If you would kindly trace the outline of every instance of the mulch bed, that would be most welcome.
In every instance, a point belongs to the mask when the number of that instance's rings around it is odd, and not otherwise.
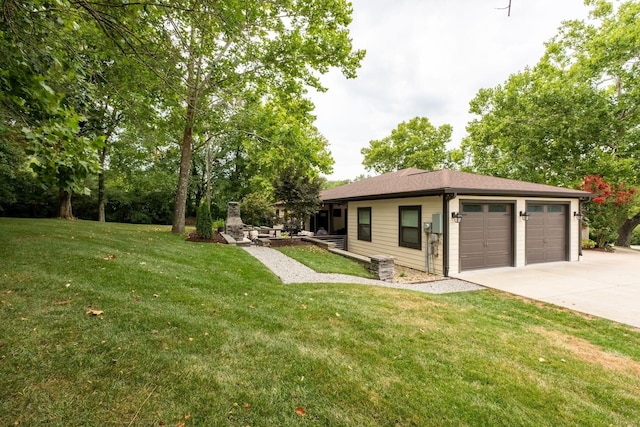
[[[197,235],[196,231],[192,231],[194,232],[191,232],[186,240],[189,241],[193,242],[216,243],[226,244],[227,242],[226,241],[218,231],[214,232],[214,233],[211,239],[207,239],[199,238]]]

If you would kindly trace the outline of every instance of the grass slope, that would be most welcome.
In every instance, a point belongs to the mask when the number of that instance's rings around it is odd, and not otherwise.
[[[349,285],[282,285],[275,276],[244,251],[235,247],[185,242],[183,236],[172,235],[166,227],[1,218],[0,227],[0,425],[84,426],[88,425],[271,426],[310,425],[353,426],[532,425],[637,425],[640,421],[640,333],[628,327],[490,291],[442,295],[430,295],[386,288]],[[104,311],[101,315],[86,314],[90,310]]]
[[[375,276],[369,272],[368,268],[364,265],[355,261],[333,253],[314,245],[301,245],[297,246],[287,246],[275,248],[284,254],[296,260],[319,273],[336,273],[347,274],[367,278],[374,278]]]

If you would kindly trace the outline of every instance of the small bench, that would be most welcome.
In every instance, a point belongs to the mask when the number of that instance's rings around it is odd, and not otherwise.
[[[331,252],[354,260],[368,265],[371,264],[371,258],[343,250],[332,247],[326,248]]]

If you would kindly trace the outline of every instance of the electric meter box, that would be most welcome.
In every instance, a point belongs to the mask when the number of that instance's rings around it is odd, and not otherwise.
[[[441,234],[443,233],[443,229],[442,216],[440,213],[436,213],[432,214],[432,223],[431,232],[434,233]]]

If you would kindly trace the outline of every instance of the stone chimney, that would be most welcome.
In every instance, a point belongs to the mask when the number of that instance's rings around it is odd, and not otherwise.
[[[242,241],[244,237],[243,230],[243,223],[241,219],[240,212],[240,206],[238,202],[229,202],[227,210],[226,229],[226,233],[233,237],[237,241]]]

